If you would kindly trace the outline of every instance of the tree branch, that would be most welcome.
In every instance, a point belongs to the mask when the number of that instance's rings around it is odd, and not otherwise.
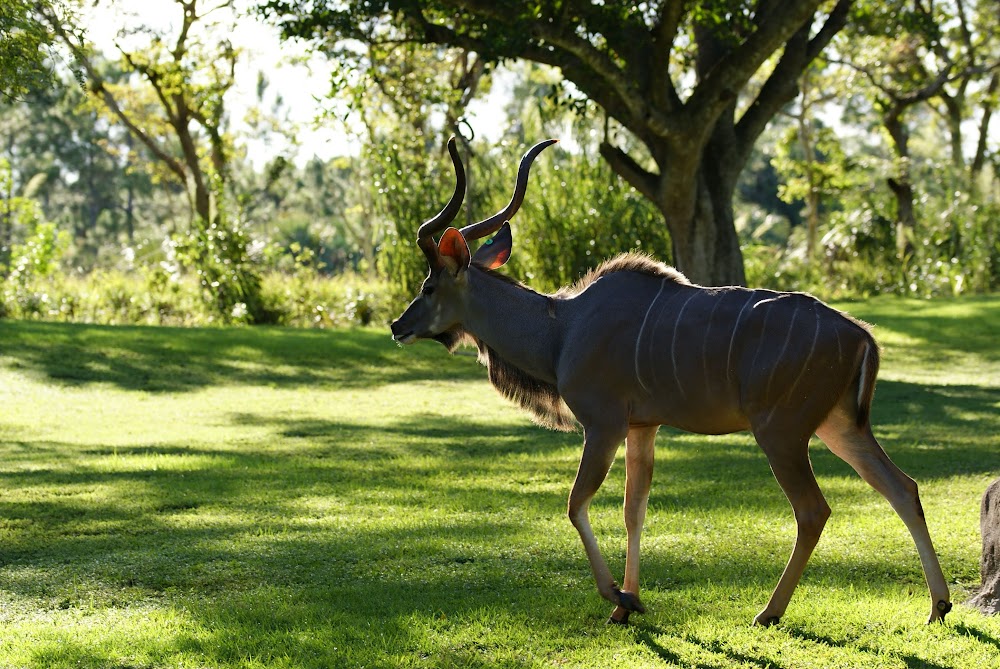
[[[769,12],[757,29],[746,38],[743,43],[721,56],[697,85],[685,105],[685,115],[697,124],[690,130],[703,136],[709,132],[721,112],[729,105],[767,58],[783,43],[787,41],[810,22],[819,0],[793,0],[779,12]]]
[[[46,9],[41,13],[56,35],[70,50],[77,62],[82,65],[91,81],[92,90],[99,95],[108,108],[130,132],[146,146],[155,157],[163,162],[171,172],[175,174],[182,184],[186,184],[186,173],[182,165],[164,149],[148,134],[137,125],[121,107],[115,97],[108,89],[105,79],[95,68],[84,45],[73,38],[64,28],[58,15]]]
[[[599,148],[601,154],[615,172],[621,176],[632,186],[652,202],[658,201],[657,193],[659,181],[659,175],[650,172],[641,167],[634,159],[622,150],[603,140]]]
[[[983,107],[983,113],[978,130],[978,138],[975,155],[970,168],[971,174],[975,176],[981,172],[985,163],[988,133],[991,120],[995,105],[995,96],[1000,86],[1000,70],[995,70],[990,80],[986,93],[986,101]]]
[[[663,113],[650,106],[635,82],[610,56],[576,33],[579,26],[572,24],[568,25],[555,21],[532,21],[527,29],[533,39],[519,44],[520,50],[502,51],[502,56],[516,58],[523,57],[572,71],[572,80],[593,99],[638,135],[665,135],[677,129]],[[481,53],[497,53],[497,45],[485,42],[429,20],[420,7],[401,9],[432,41],[469,48]],[[510,25],[511,18],[498,3],[483,0],[459,0],[453,4],[459,8],[496,21],[500,25]]]
[[[738,152],[741,156],[747,156],[752,147],[771,119],[798,94],[798,79],[813,60],[819,55],[832,39],[846,24],[852,0],[839,0],[816,35],[809,40],[810,25],[805,25],[788,40],[781,58],[755,99],[739,120],[736,131],[739,145]]]
[[[672,112],[679,108],[682,104],[670,75],[670,58],[679,25],[684,14],[685,2],[665,2],[657,22],[652,31],[652,47],[649,62],[645,65],[653,72],[652,81],[652,93],[654,101],[668,113]]]

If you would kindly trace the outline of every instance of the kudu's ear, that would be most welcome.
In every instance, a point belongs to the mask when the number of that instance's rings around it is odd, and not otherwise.
[[[512,247],[512,235],[509,223],[505,221],[495,236],[489,239],[480,247],[472,258],[472,262],[478,266],[487,269],[496,269],[505,264],[511,255]]]
[[[454,271],[457,272],[467,269],[471,261],[470,251],[467,243],[463,235],[455,228],[447,228],[444,232],[438,244],[438,252],[446,264],[455,263]]]

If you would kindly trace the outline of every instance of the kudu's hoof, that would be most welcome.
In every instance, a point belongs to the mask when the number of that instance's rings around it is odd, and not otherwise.
[[[780,622],[780,616],[769,616],[765,617],[763,613],[755,617],[753,623],[754,626],[765,627],[772,627],[776,625]]]
[[[646,611],[644,606],[636,595],[627,591],[617,591],[616,593],[618,601],[618,605],[628,612],[634,612],[642,614]]]
[[[632,611],[626,610],[625,609],[620,618],[616,619],[614,615],[618,613],[617,609],[608,619],[606,622],[607,625],[622,626],[628,626],[629,617]]]
[[[952,610],[952,603],[944,600],[939,600],[931,614],[927,622],[930,624],[936,621],[944,623],[946,614]]]

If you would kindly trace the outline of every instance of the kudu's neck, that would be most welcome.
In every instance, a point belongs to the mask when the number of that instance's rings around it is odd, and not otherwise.
[[[473,266],[469,271],[464,328],[492,349],[506,361],[539,380],[555,384],[555,361],[559,346],[557,324],[551,298],[537,293],[525,287]]]

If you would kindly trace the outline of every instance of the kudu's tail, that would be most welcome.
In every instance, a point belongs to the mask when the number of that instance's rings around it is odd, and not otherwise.
[[[871,407],[880,363],[880,356],[879,347],[873,337],[869,334],[862,357],[858,381],[857,410],[857,425],[863,429],[869,424]]]

